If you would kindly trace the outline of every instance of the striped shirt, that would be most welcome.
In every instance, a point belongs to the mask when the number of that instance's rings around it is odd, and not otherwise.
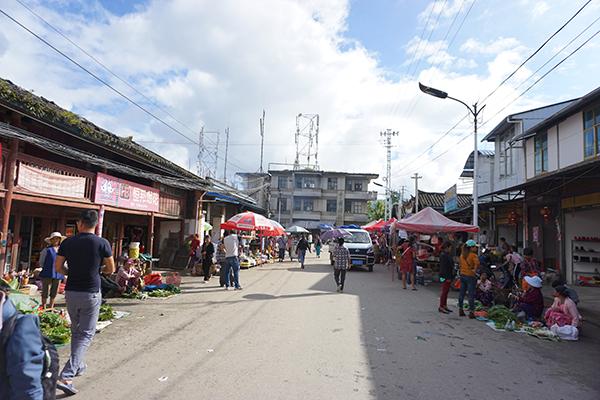
[[[348,249],[342,245],[343,246],[337,245],[333,251],[334,269],[348,269],[350,262],[350,254]]]

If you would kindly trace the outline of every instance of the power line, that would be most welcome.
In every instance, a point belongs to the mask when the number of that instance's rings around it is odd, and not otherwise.
[[[571,16],[564,24],[549,37],[529,56],[510,74],[490,93],[481,101],[481,103],[485,102],[491,96],[512,77],[530,60],[544,48],[549,41],[553,38],[560,32],[593,0],[588,0],[582,7],[578,9],[576,13]]]
[[[559,66],[582,48],[595,37],[600,33],[600,29],[591,36],[579,46],[557,63],[520,94],[516,97],[513,100],[503,107],[485,122],[481,126],[485,125],[492,119],[506,109],[530,90],[542,80]]]
[[[31,30],[7,13],[2,9],[0,9],[0,13],[4,14],[9,19],[52,49],[88,74],[101,83],[145,113],[158,121],[179,135],[193,143],[197,143],[174,127],[157,116],[111,85],[103,79],[54,46],[43,38]]]
[[[454,34],[452,38],[449,43],[448,48],[450,48],[454,42],[458,34],[461,30],[472,9],[475,4],[476,0],[473,0],[462,21],[457,30]]]

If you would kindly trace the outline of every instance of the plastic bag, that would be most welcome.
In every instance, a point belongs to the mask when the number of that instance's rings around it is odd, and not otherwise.
[[[578,340],[578,336],[579,332],[575,326],[569,325],[559,326],[555,324],[550,327],[551,331],[558,336],[563,340],[567,340],[574,341]]]

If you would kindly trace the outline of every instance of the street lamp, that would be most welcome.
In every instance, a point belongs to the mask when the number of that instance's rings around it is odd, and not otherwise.
[[[474,152],[473,177],[474,181],[473,186],[473,225],[478,226],[478,189],[477,185],[478,167],[478,145],[477,124],[477,120],[480,112],[484,109],[485,105],[478,109],[478,104],[476,103],[471,107],[466,103],[456,98],[449,96],[448,93],[434,88],[423,85],[419,81],[419,89],[424,93],[438,98],[445,99],[447,98],[458,102],[464,105],[472,115],[474,119]]]

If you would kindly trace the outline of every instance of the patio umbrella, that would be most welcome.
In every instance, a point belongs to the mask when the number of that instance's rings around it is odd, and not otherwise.
[[[322,223],[318,225],[318,228],[323,231],[330,230],[334,229],[333,226],[332,226],[328,224]]]
[[[308,233],[310,232],[306,229],[302,227],[297,226],[293,226],[288,228],[284,231],[286,232],[294,234],[303,233]]]
[[[339,229],[335,229],[323,232],[320,237],[322,242],[325,242],[332,239],[337,239],[341,237],[348,237],[353,235],[345,229],[341,229],[337,228]]]
[[[203,224],[203,230],[205,231],[209,231],[213,229],[213,226],[207,222],[205,221]]]
[[[253,212],[248,211],[241,213],[235,215],[226,221],[222,226],[225,225],[229,228],[225,229],[234,229],[248,231],[257,230],[261,230],[265,229],[268,230],[273,228],[273,223],[274,221],[270,220],[264,216]]]

